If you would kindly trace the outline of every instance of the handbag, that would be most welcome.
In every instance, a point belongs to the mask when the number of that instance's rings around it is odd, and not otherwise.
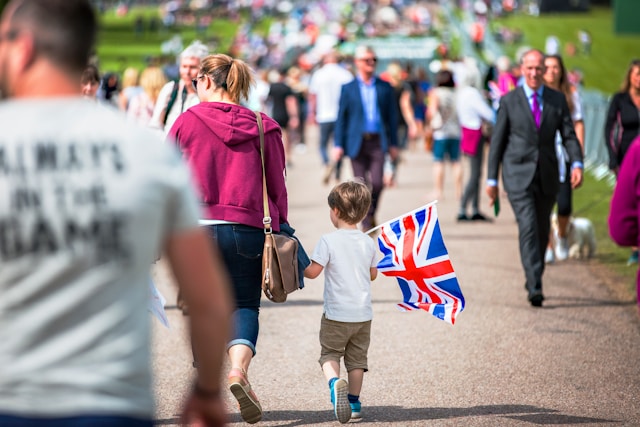
[[[460,150],[465,154],[472,157],[476,156],[478,150],[481,146],[483,136],[481,129],[472,129],[461,127],[461,135]]]
[[[265,296],[270,300],[277,303],[285,302],[289,294],[299,289],[298,264],[298,256],[299,242],[295,238],[282,234],[274,233],[271,226],[271,220],[269,208],[264,156],[264,134],[262,118],[259,112],[255,112],[259,128],[261,163],[262,161],[263,201],[264,216],[263,220],[265,239],[262,257],[262,289]]]

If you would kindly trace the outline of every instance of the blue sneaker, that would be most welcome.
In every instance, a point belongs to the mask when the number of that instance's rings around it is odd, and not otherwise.
[[[351,407],[348,400],[348,384],[346,380],[342,379],[337,379],[331,388],[331,398],[334,408],[334,413],[337,419],[341,423],[347,423],[351,418],[352,413],[351,411]]]
[[[350,403],[351,411],[351,419],[360,419],[361,417],[361,402],[359,401],[354,403]]]
[[[637,265],[638,263],[638,250],[633,250],[635,251],[632,251],[630,256],[628,260],[627,261],[627,266]]]

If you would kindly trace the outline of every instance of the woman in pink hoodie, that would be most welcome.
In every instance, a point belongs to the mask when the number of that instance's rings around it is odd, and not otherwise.
[[[247,99],[250,87],[253,82],[251,69],[242,61],[220,53],[203,59],[197,78],[193,82],[201,102],[187,110],[176,120],[169,134],[175,140],[193,172],[203,208],[201,224],[209,228],[212,238],[220,248],[233,283],[236,306],[234,314],[235,332],[227,348],[232,368],[229,373],[229,388],[238,401],[242,418],[249,423],[258,422],[262,416],[262,408],[247,379],[249,365],[255,353],[258,334],[258,316],[261,296],[262,252],[264,244],[262,174],[259,133],[255,112],[239,104],[242,99]],[[287,224],[288,205],[285,183],[285,159],[281,128],[273,119],[262,113],[265,141],[265,164],[269,203],[273,229],[278,233],[281,224]]]
[[[636,247],[640,246],[640,135],[631,143],[619,169],[616,186],[611,202],[609,218],[609,234],[618,245]],[[640,270],[637,279],[637,295],[640,295]],[[639,307],[640,311],[640,301],[638,301]]]

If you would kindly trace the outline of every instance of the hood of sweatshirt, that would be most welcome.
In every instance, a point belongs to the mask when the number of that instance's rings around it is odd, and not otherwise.
[[[245,143],[249,140],[256,139],[260,136],[255,113],[251,110],[243,106],[219,102],[202,102],[186,110],[185,114],[192,116],[191,120],[198,120],[205,126],[221,141],[228,146],[232,146]],[[263,114],[263,126],[265,135],[274,132],[280,132],[280,127],[274,120]]]

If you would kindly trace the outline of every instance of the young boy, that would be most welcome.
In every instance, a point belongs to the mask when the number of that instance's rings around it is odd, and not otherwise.
[[[372,311],[370,282],[377,277],[376,258],[376,248],[373,239],[361,232],[356,225],[366,217],[371,201],[371,193],[364,184],[357,182],[344,182],[333,188],[328,197],[331,221],[337,230],[322,236],[313,254],[311,265],[305,269],[305,278],[315,278],[324,270],[325,281],[324,294],[324,308],[319,336],[321,345],[321,355],[319,362],[329,385],[335,416],[342,424],[361,416],[361,406],[359,395],[362,387],[364,372],[368,371],[367,356],[370,338]],[[349,382],[340,378],[340,360],[343,356]]]

